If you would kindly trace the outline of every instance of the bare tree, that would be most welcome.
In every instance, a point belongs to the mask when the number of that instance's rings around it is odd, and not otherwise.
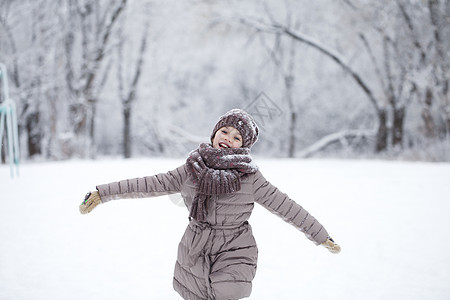
[[[66,57],[66,66],[67,70],[66,77],[67,85],[72,95],[72,102],[70,110],[73,122],[74,132],[77,138],[77,143],[79,154],[92,156],[94,148],[95,119],[98,96],[102,87],[101,83],[106,81],[102,77],[109,75],[102,67],[106,59],[109,41],[113,28],[127,4],[127,0],[122,0],[118,3],[111,1],[105,4],[104,11],[97,1],[87,0],[89,1],[69,0],[69,5],[68,16],[69,26],[66,31],[65,45]],[[77,37],[74,32],[74,28],[80,28],[80,33]],[[81,49],[81,57],[77,57],[78,49]],[[76,44],[78,38],[80,44]],[[87,149],[87,153],[83,152]]]
[[[378,71],[376,73],[381,86],[392,112],[392,145],[401,146],[403,141],[404,123],[407,105],[417,96],[422,106],[422,118],[424,125],[424,134],[428,137],[435,137],[439,135],[432,106],[441,105],[444,119],[448,119],[445,112],[449,110],[448,101],[448,59],[445,51],[442,51],[443,45],[449,41],[442,38],[445,22],[445,1],[434,0],[423,3],[413,3],[408,1],[396,0],[395,2],[387,1],[383,3],[384,7],[390,6],[391,20],[389,24],[372,25],[382,42],[383,48],[382,53],[377,60],[371,49],[374,47],[369,43],[366,33],[360,32],[360,36]],[[353,4],[352,9],[361,10]]]
[[[450,11],[450,1],[446,0],[428,0],[428,6],[430,21],[433,27],[433,36],[435,52],[435,59],[432,60],[433,64],[434,76],[437,88],[436,92],[441,101],[440,100],[441,111],[446,124],[446,134],[450,135],[450,99],[449,95],[450,59],[448,50],[450,47],[450,31],[449,27]]]
[[[52,85],[55,81],[50,70],[53,63],[50,57],[54,46],[53,41],[56,34],[55,18],[51,14],[55,4],[49,1],[40,0],[31,2],[25,1],[19,3],[10,1],[2,2],[2,14],[0,14],[0,26],[4,31],[6,39],[0,39],[8,43],[9,53],[2,52],[7,56],[6,62],[11,70],[14,95],[18,103],[19,117],[19,127],[21,135],[25,135],[27,156],[42,155],[45,151],[43,142],[46,137],[47,118],[44,112],[43,102],[50,97],[54,97],[52,93],[53,89]],[[22,56],[23,50],[19,50],[17,40],[19,40],[21,47],[28,47],[35,50]],[[20,35],[22,31],[30,33],[24,37]]]
[[[346,63],[347,59],[345,59],[335,50],[329,48],[323,44],[297,31],[287,24],[279,23],[272,20],[270,24],[262,21],[256,21],[245,19],[240,19],[241,23],[251,26],[264,33],[285,35],[290,37],[294,40],[312,47],[326,56],[330,58],[340,66],[346,73],[350,74],[353,79],[366,95],[377,113],[379,124],[377,134],[377,143],[376,148],[378,152],[386,149],[387,145],[386,109],[380,103],[366,82],[353,67]]]
[[[400,148],[403,144],[404,123],[407,107],[413,97],[419,90],[419,84],[411,79],[412,68],[417,70],[419,64],[426,64],[431,61],[417,34],[412,21],[405,8],[406,4],[399,0],[395,3],[387,2],[381,4],[390,8],[384,10],[385,16],[389,20],[381,26],[370,20],[366,20],[377,34],[375,43],[369,41],[369,33],[361,31],[358,34],[374,66],[375,75],[379,80],[383,96],[379,96],[369,84],[369,79],[348,63],[348,58],[342,56],[338,51],[311,37],[298,31],[290,23],[278,21],[269,14],[265,20],[257,19],[240,18],[240,22],[255,29],[261,33],[287,36],[298,42],[309,46],[328,57],[338,65],[350,76],[365,95],[372,105],[377,117],[378,123],[376,138],[376,152],[387,150],[392,145]],[[444,9],[437,9],[437,0],[429,0],[429,10],[435,29],[434,33],[435,37],[433,43],[437,48],[442,50],[442,21],[436,21],[443,19],[438,13]],[[435,50],[440,58],[437,62],[435,69],[440,69],[441,92],[443,99],[448,99],[448,73],[446,69],[447,63],[442,63],[445,58],[444,51]],[[406,26],[410,29],[411,35],[410,39],[406,43],[398,37],[400,30],[399,26]],[[426,105],[431,105],[432,92],[436,84],[425,89]],[[356,13],[362,15],[362,8],[351,1],[347,0],[345,3]],[[418,55],[413,53],[405,59],[405,47],[415,48]],[[374,51],[373,44],[382,44],[382,51]],[[403,24],[396,24],[397,17],[401,14],[403,18]],[[420,59],[418,64],[411,63],[417,55]],[[376,18],[375,14],[369,11],[370,18]],[[434,71],[432,76],[437,78],[438,72]]]
[[[9,24],[8,19],[11,13],[11,0],[7,1],[2,1],[0,4],[0,31],[1,35],[0,43],[2,50],[4,54],[8,48],[13,55],[11,60],[12,66],[12,75],[11,77],[13,82],[16,87],[20,87],[20,82],[18,62],[16,41],[14,37],[12,26]],[[0,60],[5,60],[1,56]]]
[[[133,104],[136,98],[137,89],[144,65],[144,61],[147,45],[149,24],[146,21],[140,43],[138,57],[134,69],[131,81],[124,79],[124,72],[123,68],[126,63],[123,56],[123,50],[125,39],[121,36],[118,48],[118,60],[117,64],[118,68],[118,81],[119,93],[122,106],[122,112],[124,124],[123,129],[123,154],[125,158],[130,158],[132,146],[131,141],[131,130],[132,110]],[[128,87],[124,87],[126,83]]]
[[[274,42],[273,46],[268,46],[264,35],[259,35],[261,43],[267,51],[271,60],[276,67],[280,76],[282,77],[284,88],[284,97],[287,101],[288,113],[289,117],[288,128],[289,135],[288,142],[288,157],[294,157],[296,152],[296,135],[295,135],[297,123],[297,109],[295,103],[294,95],[293,91],[295,83],[295,67],[297,46],[294,40],[288,41],[290,40],[284,41],[282,34],[276,34],[274,38]],[[293,22],[291,12],[289,11],[286,16],[286,22],[289,24]],[[300,24],[297,19],[293,28],[298,28]],[[265,7],[267,14],[273,19],[268,8]],[[286,46],[285,44],[290,44]]]

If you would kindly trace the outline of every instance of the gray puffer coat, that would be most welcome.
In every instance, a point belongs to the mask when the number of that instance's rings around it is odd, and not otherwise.
[[[247,221],[251,214],[255,202],[260,204],[306,234],[308,238],[318,245],[322,243],[327,239],[328,233],[320,223],[304,209],[267,181],[259,171],[242,179],[241,188],[237,193],[213,196],[208,205],[207,222],[201,223],[191,219],[179,244],[177,261],[175,267],[173,285],[175,290],[185,299],[239,299],[250,296],[253,280],[256,270],[258,250],[252,232],[251,226]],[[115,199],[159,196],[180,192],[189,210],[197,190],[187,172],[185,165],[172,171],[148,177],[131,179],[97,186],[101,198],[103,203]]]

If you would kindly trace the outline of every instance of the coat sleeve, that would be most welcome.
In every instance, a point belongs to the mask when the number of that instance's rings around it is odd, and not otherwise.
[[[129,179],[96,186],[100,196],[102,203],[117,199],[153,197],[171,194],[180,192],[182,186],[188,175],[186,171],[185,164],[175,169],[166,173],[161,173],[156,175],[139,178]]]
[[[310,214],[301,206],[291,199],[285,194],[280,191],[273,185],[264,178],[260,171],[257,171],[253,185],[254,189],[255,202],[260,204],[271,212],[279,216],[285,221],[298,229],[302,232],[312,241],[317,245],[319,245],[326,241],[328,233],[324,227]]]

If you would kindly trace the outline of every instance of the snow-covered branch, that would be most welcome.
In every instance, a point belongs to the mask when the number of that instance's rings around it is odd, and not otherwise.
[[[365,138],[371,138],[375,137],[376,133],[372,130],[364,130],[349,130],[337,132],[323,137],[319,140],[313,144],[302,150],[296,153],[296,157],[304,158],[309,157],[318,152],[324,149],[331,144],[339,142],[344,145],[348,144],[347,140],[351,139],[360,138],[358,139]]]
[[[314,39],[289,27],[279,23],[274,22],[270,24],[268,24],[263,21],[243,19],[239,19],[241,23],[252,27],[259,31],[269,33],[274,33],[284,34],[300,42],[307,44],[325,55],[329,57],[342,67],[344,71],[351,75],[356,82],[362,89],[378,112],[379,109],[379,104],[370,88],[358,73],[347,63],[347,59],[340,55],[337,51]]]
[[[199,143],[203,143],[209,141],[209,138],[195,135],[192,134],[177,126],[173,125],[169,125],[168,128],[170,132],[176,135],[178,139],[182,139],[186,142]]]

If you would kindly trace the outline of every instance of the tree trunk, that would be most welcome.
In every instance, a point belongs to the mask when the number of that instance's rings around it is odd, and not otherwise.
[[[40,129],[41,128],[39,124],[40,116],[39,112],[35,111],[37,112],[30,113],[27,118],[26,121],[27,138],[28,152],[28,156],[31,157],[35,155],[40,155],[42,152],[41,144],[42,136]]]
[[[444,132],[439,132],[435,130],[435,135],[445,136],[449,136],[450,132],[450,110],[449,87],[449,75],[448,75],[450,67],[448,47],[448,27],[450,11],[450,1],[446,0],[444,6],[445,10],[440,11],[441,6],[444,1],[429,0],[428,5],[430,20],[433,25],[433,31],[434,43],[438,59],[434,60],[433,64],[435,64],[435,75],[438,79],[438,87],[435,89],[441,101],[441,111],[445,124]]]
[[[70,107],[70,113],[71,119],[73,123],[74,128],[73,130],[76,136],[82,136],[86,134],[85,131],[87,125],[87,121],[86,110],[84,105],[80,103],[73,103]]]
[[[296,140],[295,132],[296,126],[296,119],[297,119],[293,96],[293,88],[295,80],[294,71],[295,67],[296,49],[296,40],[291,38],[291,43],[289,51],[289,58],[288,62],[287,75],[284,76],[285,80],[284,79],[286,90],[286,97],[288,102],[290,113],[289,136],[289,142],[288,157],[292,159],[295,155],[296,149],[295,150]],[[298,22],[295,26],[296,30],[299,26]]]
[[[376,151],[379,152],[385,151],[387,148],[387,140],[388,135],[387,122],[387,113],[385,109],[379,109],[378,112],[378,116],[379,124],[376,139]]]
[[[149,25],[147,22],[144,27],[142,38],[135,70],[134,76],[131,82],[127,96],[125,96],[123,92],[124,88],[123,84],[124,80],[122,76],[123,73],[122,68],[123,58],[122,54],[123,40],[121,42],[118,48],[119,59],[118,66],[118,79],[119,93],[122,103],[122,110],[124,119],[123,138],[123,152],[124,158],[131,158],[131,124],[132,106],[134,101],[136,97],[138,84],[141,77],[142,70],[144,62],[144,57],[146,49],[148,32]]]
[[[433,98],[433,94],[430,88],[428,87],[427,86],[425,93],[425,99],[424,104],[421,115],[424,122],[425,129],[425,136],[429,138],[435,137],[436,133],[436,128],[432,115],[431,110]]]
[[[404,106],[399,108],[395,108],[393,112],[393,117],[392,138],[392,144],[395,148],[396,147],[402,148],[403,146],[404,120],[406,111]]]
[[[294,106],[292,94],[293,94],[292,89],[294,78],[291,74],[293,72],[290,72],[290,74],[286,76],[284,76],[285,87],[286,89],[285,96],[287,100],[289,109],[289,116],[290,114],[289,123],[289,135],[288,152],[288,156],[289,158],[293,158],[295,154],[295,146],[296,140],[295,135],[296,121],[296,117],[295,108]]]
[[[131,156],[131,108],[125,108],[123,111],[124,120],[123,139],[123,149],[124,157],[126,158],[130,158]]]
[[[1,159],[1,163],[4,164],[6,163],[6,154],[7,150],[6,145],[6,135],[2,137],[1,136],[0,143],[0,147]],[[4,140],[1,140],[2,139]]]
[[[89,101],[90,107],[90,118],[89,127],[88,148],[88,154],[91,158],[95,158],[96,156],[96,152],[95,131],[95,126],[96,108],[97,106],[95,101]]]
[[[297,117],[295,111],[291,111],[290,115],[290,119],[289,138],[289,150],[288,155],[289,158],[293,158],[295,155],[295,141],[296,143],[295,135],[296,121]]]

